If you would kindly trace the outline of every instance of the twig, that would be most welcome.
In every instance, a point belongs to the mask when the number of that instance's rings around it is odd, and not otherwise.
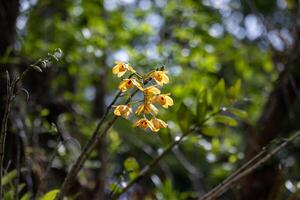
[[[113,194],[112,199],[117,199],[124,193],[129,189],[137,182],[140,180],[158,164],[161,159],[165,156],[176,146],[187,136],[193,132],[199,130],[195,127],[190,129],[180,137],[179,138],[174,140],[160,155],[156,157],[147,165],[143,168],[137,176],[133,179],[118,193],[117,194]],[[219,110],[209,116],[201,122],[200,121],[199,126],[203,125],[209,119],[222,111],[222,109]]]
[[[29,71],[33,69],[36,70],[37,67],[38,69],[38,71],[42,72],[40,68],[41,67],[38,67],[39,64],[46,65],[42,67],[45,68],[46,68],[47,62],[53,60],[53,54],[48,53],[47,57],[41,58],[34,63],[29,65],[21,74],[21,75],[17,77],[13,82],[12,80],[12,86],[11,84],[12,89],[11,89],[13,94],[14,93],[17,85],[18,83],[19,82],[27,75]],[[56,48],[55,52],[60,51],[62,51],[57,49]],[[55,58],[56,61],[58,61],[58,58]]]
[[[117,199],[130,188],[137,182],[141,179],[150,171],[154,168],[162,158],[166,155],[177,145],[190,133],[193,131],[191,131],[184,134],[178,139],[173,141],[161,154],[152,160],[149,164],[144,167],[136,177],[132,180],[118,193],[113,195],[112,198],[113,199]]]
[[[173,151],[173,153],[181,165],[188,173],[189,174],[187,174],[192,184],[192,186],[193,190],[198,191],[198,194],[201,195],[205,194],[206,190],[205,191],[205,186],[202,179],[203,177],[203,175],[189,160],[179,148],[175,148],[171,151]]]
[[[48,54],[48,56],[43,60],[44,59],[39,59],[36,63],[32,64],[24,70],[20,76],[19,76],[14,80],[10,81],[10,77],[8,71],[6,71],[7,89],[6,87],[7,93],[7,99],[4,111],[3,118],[1,123],[0,142],[0,200],[2,200],[3,196],[2,180],[3,172],[3,164],[4,158],[5,144],[7,132],[7,126],[9,114],[11,107],[11,105],[15,97],[17,84],[24,78],[31,69],[38,68],[39,70],[38,64],[41,63],[51,60],[51,55],[53,54]]]
[[[215,190],[215,191],[209,195],[205,195],[204,197],[200,197],[199,200],[210,200],[215,199],[224,193],[229,189],[234,186],[235,183],[240,179],[245,176],[249,174],[263,164],[268,160],[275,154],[285,147],[296,138],[300,135],[300,131],[298,131],[289,138],[275,148],[266,155],[251,166],[243,170],[239,170],[238,168],[238,171],[240,171],[235,177],[231,179],[226,182],[222,183],[222,185],[217,185],[218,189],[212,189]]]
[[[20,138],[17,134],[16,138],[17,150],[16,170],[16,176],[14,186],[15,191],[14,192],[14,198],[15,200],[19,200],[19,185],[20,181],[21,167],[21,145]]]
[[[107,108],[106,111],[101,119],[97,125],[91,137],[84,147],[80,155],[72,166],[65,179],[56,197],[56,200],[62,200],[70,186],[85,162],[92,151],[95,147],[105,135],[107,132],[118,118],[117,116],[114,116],[107,124],[101,133],[100,130],[104,122],[107,117],[110,110],[114,104],[120,96],[122,92],[120,90]],[[129,97],[125,103],[126,104],[128,104],[132,98],[139,90],[137,88]]]
[[[24,163],[26,171],[25,175],[26,184],[28,189],[29,199],[32,200],[34,199],[33,190],[33,186],[32,167],[32,163],[30,159],[30,154],[28,150],[27,150],[29,147],[28,130],[26,126],[25,119],[20,116],[19,121],[17,119],[16,122],[17,126],[19,123],[19,134],[22,139],[23,144],[24,148],[24,156],[25,158]]]
[[[11,103],[11,97],[12,93],[11,88],[10,77],[8,71],[6,71],[6,76],[7,86],[6,91],[7,89],[6,103],[3,117],[1,125],[0,145],[0,199],[4,198],[3,197],[2,179],[3,175],[3,163],[4,159],[5,143],[7,131],[7,126],[10,109]]]
[[[58,149],[67,141],[64,141],[64,140],[59,129],[58,125],[55,123],[57,131],[58,136],[57,137],[57,142],[56,146],[53,151],[48,162],[48,164],[45,171],[40,180],[40,183],[37,190],[36,194],[38,194],[35,196],[39,197],[41,196],[45,186],[47,182],[46,181],[49,173],[51,169],[51,166],[53,162],[57,155],[58,151]]]
[[[239,168],[233,173],[223,181],[207,193],[203,196],[200,198],[205,199],[209,196],[215,193],[219,190],[218,189],[224,185],[229,181],[235,177],[244,170],[252,164],[266,152],[266,148],[264,147],[259,153],[243,165]]]
[[[35,64],[30,64],[21,74],[21,75],[17,77],[13,82],[12,80],[12,92],[15,92],[16,87],[19,82],[27,75],[30,70],[34,69],[34,65],[35,66],[42,62],[43,60],[44,59],[39,59],[39,60],[34,63]]]

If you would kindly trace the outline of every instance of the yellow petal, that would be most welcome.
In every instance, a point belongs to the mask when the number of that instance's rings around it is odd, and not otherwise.
[[[160,90],[157,88],[153,87],[152,89],[152,93],[155,94],[160,94]]]
[[[158,79],[154,79],[156,83],[160,86],[163,86],[163,82],[161,81],[156,80]]]
[[[122,77],[126,72],[126,69],[125,71],[119,72],[117,74],[118,77]]]
[[[121,111],[120,113],[119,107],[116,107],[114,111],[114,114],[117,116],[121,116]]]
[[[119,66],[117,65],[113,67],[112,72],[113,74],[117,74],[119,71]]]
[[[155,94],[153,95],[160,94],[160,90],[154,86],[150,86],[145,89],[144,88],[144,92],[147,94],[145,95],[151,95]]]
[[[159,128],[150,129],[154,132],[157,133],[160,129]]]
[[[172,98],[166,95],[165,97],[166,99],[166,104],[170,106],[172,106],[174,103]]]
[[[125,80],[121,81],[118,87],[120,91],[121,90],[123,92],[127,90],[127,87],[126,86],[129,79],[123,79]]]
[[[169,79],[167,75],[165,74],[162,75],[163,79],[162,77],[162,82],[166,84],[169,83]]]
[[[125,114],[124,112],[124,117],[127,118],[129,117],[130,113],[131,112],[126,112]]]
[[[140,104],[142,105],[139,105],[135,113],[138,115],[140,115],[144,108],[144,104]]]
[[[132,110],[130,106],[128,105],[127,104],[125,108],[124,106],[124,114],[123,114],[125,118],[129,118],[128,117],[132,112]]]
[[[158,119],[159,122],[161,127],[164,128],[165,128],[169,125],[167,123],[162,120]]]
[[[154,126],[151,121],[148,121],[148,127],[152,130],[150,131],[157,132],[158,131]]]
[[[140,83],[135,79],[131,79],[134,86],[135,85],[139,90],[144,91],[144,89]]]
[[[134,123],[133,126],[134,127],[140,126],[139,125],[142,119],[140,119]]]

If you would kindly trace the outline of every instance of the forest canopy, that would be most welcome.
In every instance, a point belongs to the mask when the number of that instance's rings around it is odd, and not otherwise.
[[[44,0],[0,0],[0,11],[0,199],[11,200],[113,199],[179,200],[198,199],[228,199],[247,200],[300,199],[299,155],[300,83],[300,31],[300,3],[295,0],[273,0],[267,1],[249,0]]]

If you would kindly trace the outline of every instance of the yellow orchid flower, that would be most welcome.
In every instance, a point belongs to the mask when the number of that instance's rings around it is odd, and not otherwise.
[[[156,96],[152,99],[153,103],[157,103],[161,104],[164,108],[168,108],[168,107],[173,105],[174,103],[172,98],[168,96],[171,94],[169,93],[167,94],[161,94]]]
[[[150,103],[145,103],[147,104],[143,104],[139,105],[135,113],[138,115],[139,115],[143,112],[145,114],[151,113],[151,112],[155,114],[156,116],[158,112],[158,110],[154,105]]]
[[[160,94],[160,90],[154,86],[150,86],[144,89],[144,94],[147,96],[151,96]]]
[[[132,71],[130,72],[135,73],[135,70],[128,64],[123,62],[117,61],[115,61],[115,65],[116,64],[113,68],[112,70],[113,74],[117,74],[118,77],[122,77],[127,71]]]
[[[165,128],[169,125],[167,123],[162,120],[161,120],[157,118],[153,117],[151,120],[152,123],[155,129],[154,128],[154,132],[158,132],[161,128]]]
[[[132,113],[132,109],[130,105],[117,105],[119,106],[114,106],[116,107],[114,111],[114,114],[117,116],[122,116],[126,118],[128,118],[128,116]]]
[[[137,127],[137,126],[144,129],[150,128],[151,131],[155,131],[157,129],[155,129],[153,124],[152,123],[152,122],[145,118],[141,118],[143,119],[140,119],[134,123],[133,127]]]
[[[144,90],[140,83],[135,79],[133,78],[129,79],[123,79],[120,83],[118,87],[122,92],[124,92],[133,87],[134,86],[135,86],[142,91]]]
[[[169,79],[167,75],[165,75],[169,72],[165,71],[153,71],[155,72],[151,73],[151,78],[153,78],[156,82],[158,85],[163,86],[163,84],[165,84],[169,83]]]

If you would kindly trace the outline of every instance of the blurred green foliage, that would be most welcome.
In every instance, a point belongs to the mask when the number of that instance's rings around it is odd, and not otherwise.
[[[41,1],[21,1],[21,8],[26,2],[31,5],[20,13],[19,21],[23,19],[24,27],[19,28],[18,48],[20,57],[35,61],[57,47],[62,49],[63,55],[60,61],[46,70],[48,87],[45,92],[55,99],[62,99],[72,105],[73,112],[60,113],[59,122],[75,142],[71,142],[64,148],[60,148],[54,163],[55,167],[67,169],[74,159],[73,147],[77,151],[91,135],[97,120],[94,111],[99,109],[94,102],[99,90],[107,106],[117,90],[119,80],[110,73],[115,60],[127,61],[140,71],[145,72],[163,65],[169,71],[170,83],[165,90],[172,93],[175,105],[169,109],[161,112],[162,119],[168,122],[170,128],[155,134],[132,128],[130,121],[123,119],[119,119],[107,136],[109,160],[107,170],[112,188],[121,187],[120,175],[123,183],[134,178],[142,167],[146,165],[150,160],[179,136],[191,128],[200,124],[215,112],[220,112],[201,125],[200,131],[187,137],[179,147],[184,156],[199,172],[199,176],[207,189],[221,181],[233,171],[244,156],[243,152],[247,136],[243,124],[255,124],[278,73],[273,64],[271,50],[258,41],[254,41],[234,35],[226,26],[226,11],[209,1],[202,2],[191,0],[120,1],[78,0],[45,0]],[[147,179],[140,183],[147,185],[145,191],[159,199],[189,199],[193,194],[193,184],[181,159],[174,153],[169,153],[152,173],[161,179],[161,187],[156,187],[156,183]],[[50,112],[47,108],[42,107],[36,103],[28,105],[26,125],[33,130],[37,119],[41,120],[40,134],[50,131],[52,124],[46,120]],[[235,12],[242,15],[250,11],[243,1],[229,1],[223,5],[230,10],[229,15]],[[266,13],[278,9],[274,3],[255,1],[259,9]],[[98,168],[97,153],[93,152],[86,164],[86,168]],[[50,199],[57,190],[53,190],[41,199]],[[52,152],[45,150],[43,156],[48,157]]]

